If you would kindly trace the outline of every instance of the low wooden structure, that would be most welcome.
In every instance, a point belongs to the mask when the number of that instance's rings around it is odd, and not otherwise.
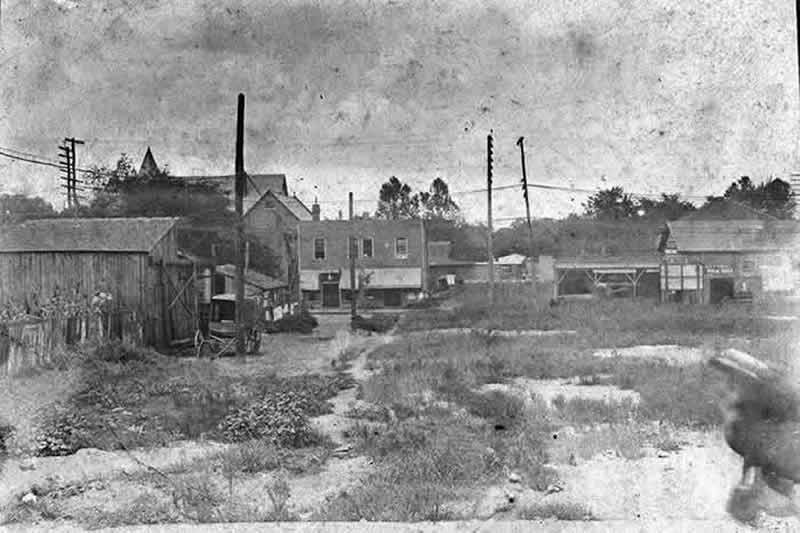
[[[167,345],[179,339],[191,339],[196,329],[195,278],[194,264],[180,257],[178,252],[176,228],[178,218],[87,218],[83,219],[40,219],[2,228],[0,232],[0,311],[11,308],[25,316],[41,318],[58,314],[69,317],[82,316],[91,312],[98,295],[103,296],[103,312],[110,316],[133,316],[139,325],[141,342],[147,345]],[[11,313],[5,313],[7,321],[13,317]]]
[[[640,255],[636,256],[615,256],[556,258],[554,264],[553,298],[571,297],[583,297],[596,294],[636,297],[658,297],[661,262],[657,255]]]

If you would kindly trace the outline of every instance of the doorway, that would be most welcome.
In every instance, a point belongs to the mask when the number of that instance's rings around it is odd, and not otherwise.
[[[716,304],[721,302],[724,300],[733,298],[734,294],[734,280],[731,278],[719,278],[715,279],[711,279],[709,284],[710,294],[710,304]]]
[[[338,281],[334,283],[327,282],[322,284],[322,307],[340,307],[340,297],[339,284]]]

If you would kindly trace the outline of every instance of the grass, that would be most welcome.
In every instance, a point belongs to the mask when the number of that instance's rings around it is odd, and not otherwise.
[[[537,520],[554,519],[568,521],[579,521],[596,520],[590,509],[586,506],[581,504],[557,502],[551,503],[541,503],[531,504],[521,509],[518,515],[519,519],[524,520]]]
[[[800,332],[800,325],[765,320],[760,317],[771,312],[776,305],[768,303],[753,309],[743,306],[725,306],[687,305],[666,303],[662,304],[646,299],[603,299],[583,301],[563,301],[554,307],[550,305],[550,289],[541,286],[534,289],[529,285],[497,286],[496,306],[490,306],[485,285],[472,284],[458,288],[453,299],[460,306],[451,312],[432,308],[415,310],[405,316],[400,325],[402,331],[423,331],[432,329],[461,327],[505,329],[577,330],[582,337],[591,339],[599,346],[606,347],[658,343],[695,344],[700,337],[725,335],[769,338],[783,333],[788,327]]]

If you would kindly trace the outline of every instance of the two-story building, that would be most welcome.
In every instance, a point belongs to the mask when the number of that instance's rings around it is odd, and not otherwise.
[[[319,220],[299,222],[299,255],[300,287],[303,299],[310,307],[339,308],[352,297],[350,278],[350,252],[349,240],[352,235],[356,240],[356,290],[361,288],[370,303],[379,306],[398,307],[417,299],[426,288],[427,278],[427,250],[424,223],[420,220],[394,220],[361,219],[357,220]]]
[[[299,276],[296,263],[297,252],[296,247],[297,237],[296,230],[298,222],[312,220],[312,212],[295,196],[289,194],[286,176],[282,174],[249,174],[245,182],[245,194],[243,200],[243,209],[245,232],[255,236],[268,247],[278,260],[279,272],[262,274],[273,274],[280,280],[287,283],[292,295],[296,295]],[[228,210],[235,210],[235,175],[218,175],[214,176],[175,176],[187,184],[214,184],[229,200]],[[149,146],[139,171],[140,175],[155,174],[159,170]]]

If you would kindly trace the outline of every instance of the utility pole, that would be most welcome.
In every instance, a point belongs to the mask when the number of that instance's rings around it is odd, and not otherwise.
[[[349,241],[350,261],[350,276],[351,314],[351,318],[355,318],[357,314],[357,309],[356,274],[356,262],[357,248],[355,231],[354,212],[354,197],[353,192],[349,192],[349,209],[350,231]]]
[[[236,254],[236,306],[235,310],[236,330],[236,354],[242,356],[245,352],[245,343],[243,317],[244,319],[244,237],[243,198],[245,193],[244,148],[244,122],[245,100],[244,94],[240,93],[238,97],[235,161],[235,194],[236,228],[235,250]]]
[[[525,203],[527,221],[529,236],[529,243],[528,262],[532,261],[534,256],[534,241],[531,217],[529,199],[524,150],[524,137],[520,137],[516,144],[520,147],[522,175],[522,186]],[[529,268],[529,274],[531,274],[531,281],[535,286],[535,275],[532,268]]]
[[[492,201],[492,182],[493,160],[493,137],[491,129],[487,139],[487,211],[488,233],[487,239],[489,275],[489,298],[490,306],[494,306],[494,269],[493,246]]]
[[[66,182],[62,187],[66,189],[67,199],[67,208],[77,207],[78,203],[77,186],[76,145],[83,145],[84,141],[73,138],[64,138],[64,144],[59,146],[59,167],[64,174],[61,179]]]
[[[66,144],[59,146],[59,167],[62,173],[62,180],[64,183],[60,186],[66,189],[66,205],[67,209],[71,209],[73,200],[72,189],[72,155],[70,146]]]

